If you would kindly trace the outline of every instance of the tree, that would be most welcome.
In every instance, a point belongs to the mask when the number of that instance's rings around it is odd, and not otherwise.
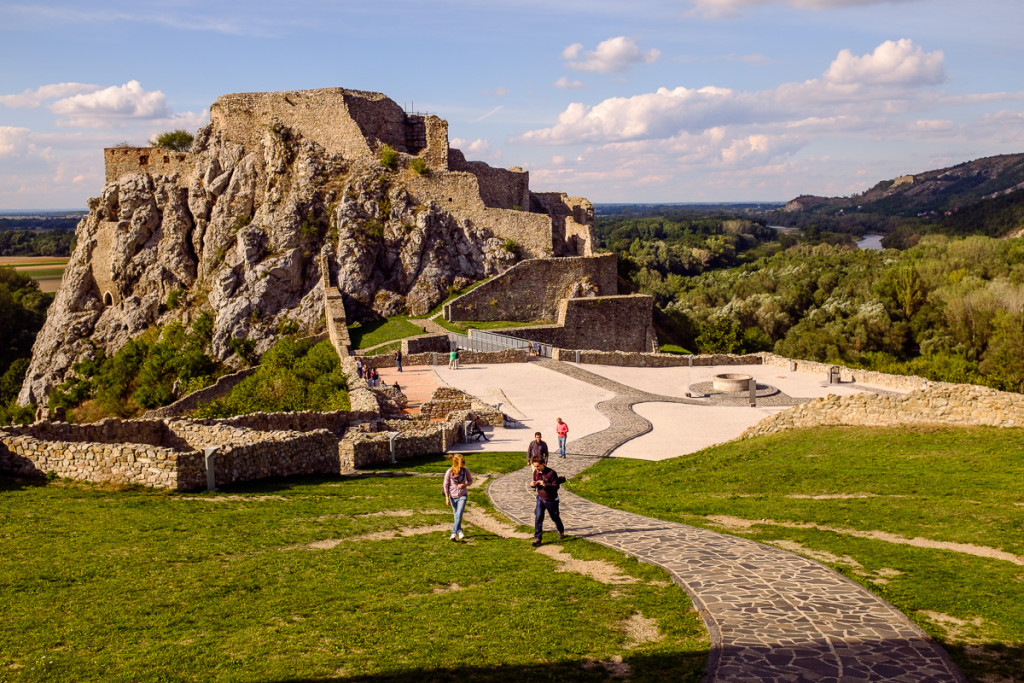
[[[152,140],[150,144],[155,147],[159,147],[179,152],[186,152],[190,151],[194,138],[192,134],[183,129],[176,129],[178,130],[164,132],[158,135]]]

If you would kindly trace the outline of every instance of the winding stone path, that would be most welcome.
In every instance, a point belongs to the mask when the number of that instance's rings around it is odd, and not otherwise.
[[[708,628],[713,643],[704,681],[914,681],[966,681],[944,651],[898,610],[865,589],[813,561],[770,546],[677,523],[667,522],[609,508],[563,491],[562,514],[568,534],[589,539],[667,569],[689,595]],[[598,405],[613,424],[602,432],[569,443],[567,459],[552,458],[552,466],[565,476],[574,477],[620,444],[652,429],[649,422],[629,410],[632,404],[652,400],[690,403],[694,400],[652,396],[566,364],[550,361],[558,370],[617,392],[617,397]],[[491,482],[487,490],[496,507],[520,524],[531,525],[535,496],[525,487],[530,472],[526,468]]]

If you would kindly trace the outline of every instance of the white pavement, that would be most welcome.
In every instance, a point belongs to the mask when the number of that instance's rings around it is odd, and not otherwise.
[[[487,431],[490,441],[455,445],[449,450],[464,452],[525,451],[535,431],[540,431],[552,450],[557,446],[554,430],[556,416],[562,418],[570,426],[569,441],[606,429],[610,422],[596,408],[597,403],[614,397],[612,392],[531,363],[472,365],[453,370],[439,365],[432,369],[440,384],[456,387],[500,408],[505,413],[520,420],[523,426],[517,429],[496,428]],[[635,404],[634,411],[652,423],[653,431],[624,444],[612,453],[613,457],[659,460],[687,454],[738,438],[744,430],[786,407],[699,405],[657,402]],[[683,398],[691,385],[712,381],[714,375],[724,373],[748,373],[760,384],[771,385],[794,399],[811,399],[830,395],[849,395],[864,392],[863,385],[828,385],[824,376],[763,365],[651,368],[581,365],[580,368],[627,386],[650,393]]]

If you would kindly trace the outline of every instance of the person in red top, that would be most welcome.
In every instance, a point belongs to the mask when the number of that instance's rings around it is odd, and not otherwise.
[[[527,484],[528,488],[534,489],[537,495],[534,532],[535,540],[532,544],[535,548],[542,544],[543,524],[545,511],[549,514],[557,529],[559,539],[565,538],[564,526],[560,517],[558,491],[561,484],[565,481],[565,477],[559,477],[553,469],[548,468],[543,457],[538,455],[533,457],[531,463],[533,470],[531,481]]]
[[[566,448],[567,434],[569,430],[568,425],[562,421],[562,420],[559,416],[556,420],[556,432],[560,454],[560,458],[566,458]]]

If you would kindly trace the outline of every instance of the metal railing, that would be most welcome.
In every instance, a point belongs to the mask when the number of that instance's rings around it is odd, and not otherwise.
[[[472,336],[449,332],[448,338],[451,345],[460,349],[488,352],[499,351],[507,349],[523,349],[532,355],[536,355],[550,358],[552,354],[552,345],[541,343],[497,333],[472,330]]]

